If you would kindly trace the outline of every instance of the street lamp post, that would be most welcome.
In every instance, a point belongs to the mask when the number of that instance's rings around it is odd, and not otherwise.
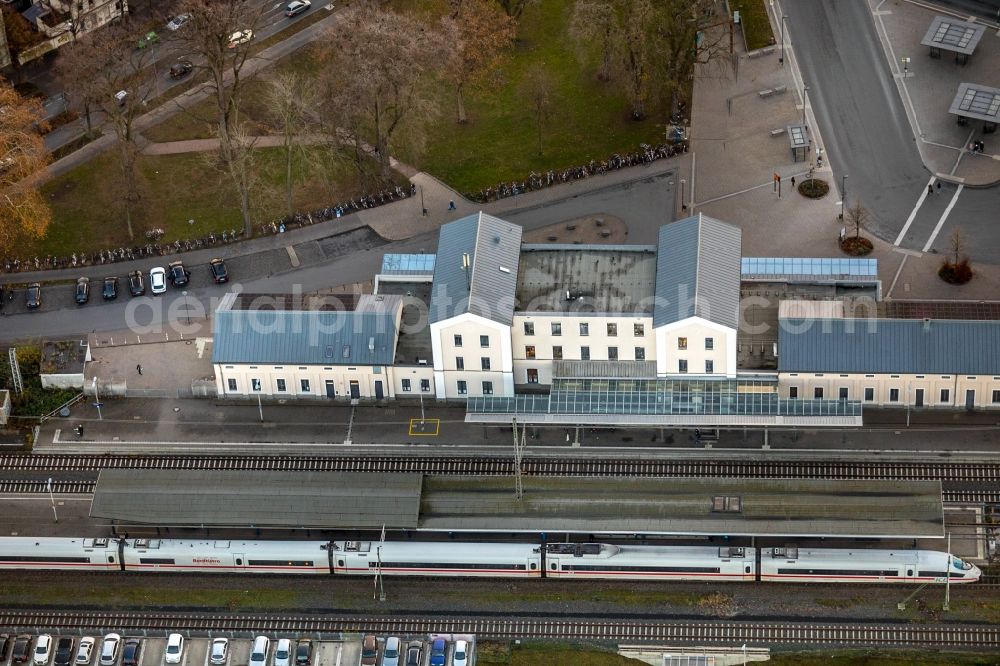
[[[98,380],[95,376],[92,381],[92,385],[94,389],[95,395],[95,400],[94,405],[97,409],[99,418],[99,420],[103,420],[101,409],[101,404],[99,396]]]
[[[842,196],[840,218],[842,221],[844,218],[844,213],[846,198],[846,182],[847,174],[842,175]]]
[[[779,62],[783,67],[784,59],[784,51],[785,39],[784,35],[785,31],[785,23],[787,16],[783,14],[781,18],[781,44],[780,49]]]
[[[803,98],[802,121],[802,125],[806,126],[806,109],[808,96],[809,86],[805,85],[803,87]]]

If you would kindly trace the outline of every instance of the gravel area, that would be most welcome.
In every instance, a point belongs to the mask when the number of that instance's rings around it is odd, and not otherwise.
[[[688,618],[915,621],[1000,623],[1000,602],[993,588],[953,586],[950,613],[939,611],[945,591],[940,587],[926,587],[911,601],[906,611],[897,611],[896,604],[914,591],[911,587],[866,586],[668,583],[623,583],[571,581],[474,581],[455,579],[411,580],[385,579],[386,603],[374,601],[372,578],[348,579],[329,577],[247,577],[176,575],[68,574],[48,572],[8,573],[0,574],[0,606],[194,609],[319,612],[475,614],[537,614],[547,616],[646,616],[660,618]]]

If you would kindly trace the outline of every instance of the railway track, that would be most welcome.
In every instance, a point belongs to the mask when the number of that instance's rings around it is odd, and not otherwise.
[[[329,616],[224,615],[167,613],[69,612],[4,611],[0,613],[0,627],[38,631],[83,631],[164,632],[173,631],[343,634],[366,633],[389,634],[474,633],[480,638],[590,640],[642,643],[737,645],[820,645],[898,647],[928,646],[941,647],[1000,648],[1000,627],[985,625],[942,625],[762,622],[750,621],[690,621],[558,619],[466,616],[459,619],[448,617],[376,616],[367,617]]]
[[[584,476],[676,477],[865,479],[876,480],[935,480],[972,483],[1000,483],[1000,464],[953,462],[892,462],[870,461],[847,462],[711,460],[535,457],[523,459],[522,469],[527,475]],[[496,456],[372,455],[293,456],[259,455],[244,456],[3,454],[0,458],[0,471],[63,472],[94,472],[107,468],[196,470],[409,472],[432,474],[506,475],[513,472],[512,456]]]

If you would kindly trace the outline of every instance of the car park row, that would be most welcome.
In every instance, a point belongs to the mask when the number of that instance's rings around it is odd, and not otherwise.
[[[261,635],[251,640],[223,637],[186,639],[181,633],[171,633],[165,639],[150,637],[124,637],[118,633],[109,633],[102,637],[37,635],[25,633],[17,635],[0,634],[0,666],[157,666],[183,664],[189,666],[334,666],[470,666],[474,649],[473,636],[434,636],[409,640],[395,636],[382,638],[367,634],[359,640],[319,641],[310,638],[273,638]]]

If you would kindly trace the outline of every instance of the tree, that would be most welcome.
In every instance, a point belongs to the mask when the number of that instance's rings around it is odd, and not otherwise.
[[[43,197],[30,183],[30,177],[46,166],[49,158],[42,138],[33,127],[43,116],[41,105],[36,101],[22,98],[4,79],[0,78],[0,255],[7,255],[22,243],[42,237],[51,219],[51,212]]]
[[[89,50],[82,42],[74,42],[64,46],[59,50],[54,69],[56,76],[63,88],[67,98],[67,104],[77,105],[82,109],[86,124],[86,133],[88,137],[93,136],[93,112],[100,108],[98,93],[99,86],[95,85],[92,75],[93,66],[90,60]]]
[[[574,5],[569,25],[569,33],[571,37],[577,44],[585,49],[591,46],[592,41],[599,41],[601,48],[601,65],[598,75],[598,79],[606,81],[611,79],[612,71],[612,62],[615,46],[613,40],[617,38],[617,18],[614,5],[606,0],[578,0]]]
[[[854,227],[855,233],[855,238],[860,238],[861,228],[866,226],[870,216],[869,212],[859,200],[854,205],[847,208],[846,215],[848,223]]]
[[[439,112],[432,89],[451,56],[450,45],[445,36],[450,31],[446,26],[428,27],[418,18],[372,7],[366,7],[345,17],[333,30],[328,40],[324,66],[330,77],[326,85],[328,110],[340,118],[338,126],[350,131],[358,149],[371,150],[378,161],[383,178],[389,176],[390,154],[398,143],[407,142],[416,149],[423,143],[425,124]]]
[[[296,140],[310,125],[310,109],[314,106],[315,98],[311,80],[294,71],[277,73],[268,80],[266,103],[271,122],[282,134],[285,157],[285,193],[287,214],[291,216],[294,212],[292,197],[293,183],[293,159],[296,146]]]
[[[731,54],[730,43],[732,24],[726,29],[713,28],[712,23],[718,23],[715,0],[660,0],[657,7],[652,40],[657,46],[658,55],[656,71],[657,93],[665,108],[673,109],[678,91],[685,90],[694,76],[696,65],[713,63],[724,64]]]
[[[543,151],[543,128],[551,113],[553,105],[552,96],[552,91],[555,85],[553,76],[543,63],[535,63],[526,75],[521,84],[521,96],[528,101],[537,131],[537,146],[539,156]]]
[[[457,122],[462,123],[467,122],[464,98],[465,88],[498,78],[499,67],[505,52],[513,46],[516,35],[516,19],[503,13],[489,0],[464,0],[454,6],[451,19],[454,24],[455,46],[453,51],[454,61],[449,68],[455,87],[457,98]]]
[[[249,207],[250,193],[242,189],[249,180],[243,176],[250,161],[242,152],[245,146],[238,145],[234,133],[246,134],[240,129],[239,114],[240,100],[249,77],[244,74],[249,58],[249,43],[230,46],[232,35],[244,30],[256,31],[268,5],[257,0],[182,0],[178,9],[193,16],[178,34],[178,46],[191,56],[195,66],[208,74],[207,86],[214,99],[215,124],[220,142],[220,156],[237,188],[244,228],[244,236],[249,237],[253,231],[251,212]]]
[[[952,232],[949,239],[953,259],[952,263],[956,265],[960,263],[963,257],[966,245],[966,241],[965,236],[961,228],[956,227]]]
[[[526,7],[531,4],[535,4],[538,0],[498,0],[499,4],[508,16],[515,19],[519,19]]]
[[[2,21],[4,25],[8,46],[14,63],[18,63],[18,56],[27,49],[45,41],[45,36],[33,29],[29,21],[10,5],[3,5],[0,9],[2,13]]]

